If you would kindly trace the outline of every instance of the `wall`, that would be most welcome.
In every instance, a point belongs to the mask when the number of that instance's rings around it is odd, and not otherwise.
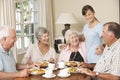
[[[91,5],[91,7],[92,5],[96,13],[95,15],[99,21],[103,22],[104,23],[110,21],[120,22],[119,21],[119,0],[53,0],[53,10],[54,16],[53,14],[54,18],[54,24],[55,34],[54,36],[56,37],[60,35],[62,35],[61,32],[62,29],[64,29],[64,25],[60,24],[62,25],[55,24],[55,22],[57,18],[60,14],[61,13],[67,12],[74,13],[74,14],[77,18],[80,23],[81,24],[75,25],[73,25],[70,27],[79,31],[82,31],[83,26],[86,22],[84,18],[81,13],[82,7],[87,4]]]

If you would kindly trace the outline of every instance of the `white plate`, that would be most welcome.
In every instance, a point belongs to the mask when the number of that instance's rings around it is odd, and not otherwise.
[[[53,78],[57,75],[53,74],[52,76],[46,76],[45,74],[41,76],[44,76],[42,77],[49,78]]]
[[[29,74],[34,75],[40,75],[45,73],[36,73],[32,72]]]
[[[57,70],[57,68],[52,69],[55,70]],[[45,68],[48,70],[49,70],[49,68]]]
[[[72,74],[63,75],[58,74],[59,77],[68,77]]]

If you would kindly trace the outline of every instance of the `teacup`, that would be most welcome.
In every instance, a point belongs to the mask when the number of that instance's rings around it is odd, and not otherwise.
[[[51,63],[48,64],[48,69],[54,70],[55,68],[55,64]]]
[[[59,62],[58,64],[58,68],[64,68],[65,67],[65,63],[63,62]]]
[[[45,76],[50,77],[53,75],[53,70],[45,70]]]
[[[67,69],[63,69],[59,71],[59,73],[61,76],[65,76],[68,75],[68,70]]]

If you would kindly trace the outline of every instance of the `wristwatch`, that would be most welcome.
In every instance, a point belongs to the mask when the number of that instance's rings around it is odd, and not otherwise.
[[[100,73],[96,72],[96,76],[95,76],[96,78],[99,74]]]

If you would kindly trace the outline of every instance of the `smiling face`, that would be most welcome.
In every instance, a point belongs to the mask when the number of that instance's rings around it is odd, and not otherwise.
[[[49,34],[48,33],[44,33],[40,38],[40,42],[44,44],[49,44]]]
[[[103,29],[102,37],[105,43],[105,44],[110,45],[114,38],[115,38],[114,34],[110,31],[108,31],[108,25],[105,25]]]
[[[86,19],[87,20],[90,22],[94,20],[95,19],[94,12],[90,11],[92,10],[87,10],[86,14],[84,16]]]
[[[72,33],[69,37],[69,41],[70,45],[75,46],[79,45],[79,39],[77,34],[76,33]]]

